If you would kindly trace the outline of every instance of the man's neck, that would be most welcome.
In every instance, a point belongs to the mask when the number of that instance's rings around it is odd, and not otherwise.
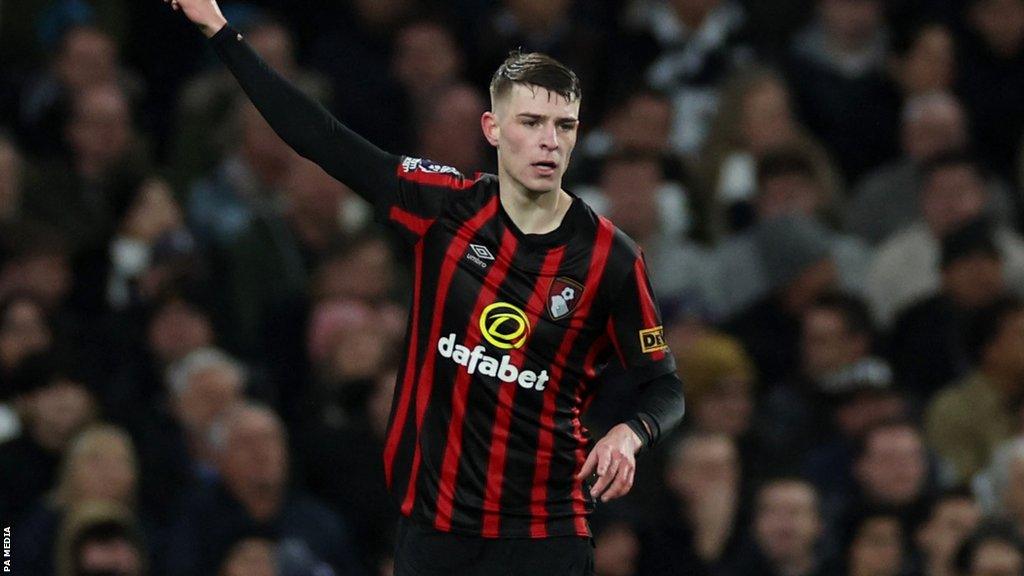
[[[508,179],[503,178],[499,183],[499,197],[502,207],[519,230],[525,234],[544,234],[553,231],[559,227],[572,202],[571,196],[560,188],[549,192],[539,193],[532,193],[513,183],[508,183]]]

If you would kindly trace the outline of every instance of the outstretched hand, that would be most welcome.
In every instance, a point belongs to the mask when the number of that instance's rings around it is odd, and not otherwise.
[[[198,26],[205,36],[211,37],[217,33],[227,22],[215,0],[162,0],[167,3],[176,11],[182,11],[189,20]]]
[[[593,448],[576,478],[583,479],[596,472],[598,479],[591,489],[591,496],[598,497],[604,502],[626,495],[632,488],[635,470],[635,455],[642,446],[642,441],[627,424],[618,424],[609,431]]]

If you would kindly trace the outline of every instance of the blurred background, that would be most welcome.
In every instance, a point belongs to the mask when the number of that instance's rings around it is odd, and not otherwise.
[[[272,66],[362,134],[388,151],[433,159],[469,173],[495,170],[495,159],[478,130],[490,74],[512,48],[549,52],[583,79],[582,126],[566,184],[642,245],[688,398],[685,424],[642,460],[630,497],[598,507],[593,519],[599,576],[725,575],[994,576],[1024,575],[1024,195],[1024,0],[262,0],[222,5],[228,19]],[[15,573],[30,575],[305,576],[389,575],[396,513],[385,493],[380,456],[408,305],[408,257],[357,196],[285,146],[246,100],[198,31],[159,0],[3,0],[0,17],[0,522],[13,526]],[[628,415],[637,394],[610,365],[587,420],[593,438]]]

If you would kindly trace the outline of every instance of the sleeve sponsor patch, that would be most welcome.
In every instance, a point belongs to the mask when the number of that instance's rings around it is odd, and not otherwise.
[[[448,174],[459,177],[463,176],[456,168],[436,163],[426,159],[407,157],[403,159],[401,167],[403,172],[408,173],[417,171],[429,174]]]
[[[669,349],[666,343],[665,344],[663,325],[652,328],[639,331],[639,335],[641,346],[642,353],[652,353]]]

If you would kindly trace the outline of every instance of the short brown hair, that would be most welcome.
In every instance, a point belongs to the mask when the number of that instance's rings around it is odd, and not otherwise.
[[[489,88],[492,101],[509,93],[513,84],[525,84],[544,88],[561,96],[570,102],[581,99],[582,94],[579,79],[572,70],[548,55],[536,52],[524,53],[514,50],[494,73]]]

